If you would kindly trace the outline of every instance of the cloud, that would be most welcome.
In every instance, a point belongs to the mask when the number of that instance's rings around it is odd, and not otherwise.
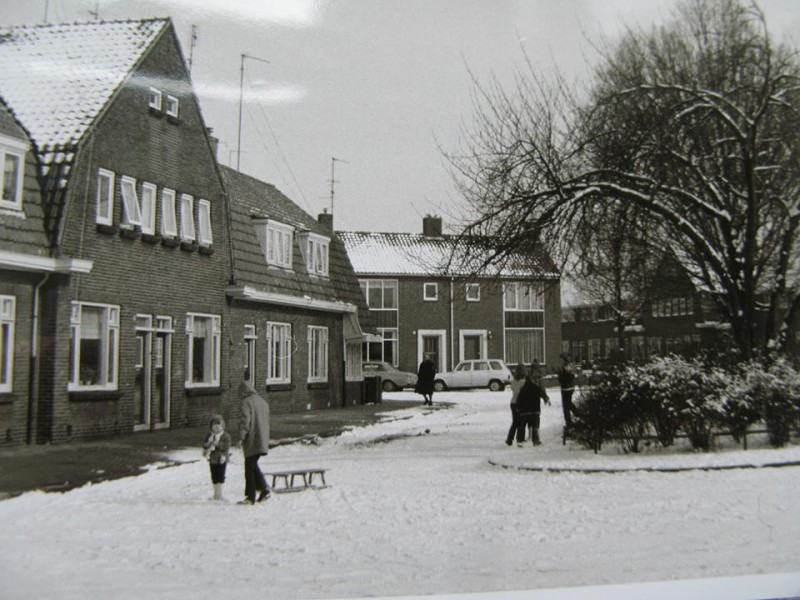
[[[262,21],[294,27],[302,28],[315,26],[321,18],[324,7],[324,0],[226,0],[222,2],[218,0],[172,0],[169,4],[171,9],[186,9],[187,11],[214,14],[226,19],[232,19],[254,24]]]

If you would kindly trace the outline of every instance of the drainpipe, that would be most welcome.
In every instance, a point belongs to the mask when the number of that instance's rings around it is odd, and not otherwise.
[[[49,279],[50,273],[45,273],[44,278],[34,287],[31,327],[31,350],[29,368],[29,394],[27,412],[27,432],[26,441],[28,445],[34,442],[34,428],[38,415],[38,376],[39,366],[38,353],[39,331],[40,295],[41,288]]]
[[[452,370],[457,363],[454,359],[455,345],[454,316],[454,282],[452,276],[450,279],[449,305],[450,313],[450,365],[449,370]]]

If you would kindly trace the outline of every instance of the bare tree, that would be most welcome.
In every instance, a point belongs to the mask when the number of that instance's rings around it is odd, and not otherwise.
[[[784,344],[787,326],[800,310],[798,289],[800,205],[800,63],[795,52],[772,42],[763,16],[755,4],[743,5],[737,0],[685,0],[670,23],[649,31],[629,30],[595,70],[591,87],[584,92],[571,90],[561,79],[547,83],[532,68],[518,77],[513,94],[494,81],[476,85],[476,115],[462,152],[448,154],[457,183],[474,211],[464,235],[494,235],[499,241],[493,260],[499,260],[538,239],[557,257],[565,257],[598,215],[598,206],[625,204],[649,216],[651,241],[678,257],[698,286],[714,291],[718,306],[744,356]]]

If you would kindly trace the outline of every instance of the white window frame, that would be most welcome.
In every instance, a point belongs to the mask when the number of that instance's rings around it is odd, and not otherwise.
[[[11,392],[13,388],[14,357],[15,347],[15,319],[16,297],[8,295],[0,295],[0,392]]]
[[[465,286],[465,297],[467,302],[480,302],[480,283],[467,283]]]
[[[162,111],[162,92],[154,87],[150,87],[148,93],[148,107],[158,111]]]
[[[68,391],[117,390],[118,384],[119,336],[120,306],[86,302],[72,302],[71,327],[72,360],[70,380],[68,384]],[[101,376],[99,382],[94,384],[82,382],[80,377],[81,355],[81,327],[84,308],[101,309],[100,354],[99,372]]]
[[[255,379],[257,335],[256,325],[252,324],[245,324],[244,329],[245,357],[245,368],[250,376],[249,382],[254,385]]]
[[[527,312],[544,310],[544,294],[539,284],[522,282],[508,282],[504,284],[504,307],[506,311],[523,311]]]
[[[301,236],[301,246],[308,271],[310,274],[325,277],[329,276],[329,258],[330,238],[325,237],[311,232],[304,232]]]
[[[399,284],[397,279],[361,279],[359,282],[365,299],[370,310],[386,310],[397,311],[399,308]],[[386,295],[385,291],[387,288],[393,289],[394,306],[386,306]],[[373,306],[369,297],[379,290],[381,297],[381,306]]]
[[[221,317],[215,314],[193,313],[187,313],[186,318],[187,350],[187,363],[185,383],[186,388],[218,387],[220,383],[221,333]],[[195,328],[197,322],[201,320],[206,323],[206,333],[210,333],[210,337],[206,337],[203,368],[205,373],[209,373],[204,381],[197,381],[193,379]],[[210,332],[208,328],[210,324]]]
[[[434,282],[427,282],[423,284],[423,301],[438,301],[438,283]]]
[[[26,153],[28,149],[28,145],[21,140],[16,139],[0,134],[0,208],[15,210],[22,210]],[[12,191],[13,201],[6,197],[6,193],[5,168],[7,156],[15,158],[17,162],[16,181],[13,182]]]
[[[267,220],[268,221],[259,223],[259,236],[264,254],[265,260],[268,265],[289,269],[293,268],[292,267],[293,241],[295,228],[291,226],[277,221]]]
[[[129,176],[123,175],[120,184],[120,190],[123,203],[123,212],[120,227],[126,229],[133,229],[135,225],[141,226],[142,221],[141,210],[137,193],[136,184],[136,179]]]
[[[96,204],[96,223],[103,225],[113,225],[114,205],[115,173],[99,167],[97,177]],[[105,201],[105,212],[102,209]]]
[[[198,200],[198,240],[199,244],[206,247],[210,247],[213,243],[213,237],[211,223],[211,204],[209,200],[203,199]]]
[[[328,381],[329,351],[329,334],[328,327],[318,326],[308,326],[307,338],[308,340],[308,377],[307,381],[310,383],[320,383]]]
[[[267,385],[291,383],[292,357],[292,334],[291,323],[266,322],[267,370],[266,381]]]
[[[144,234],[155,235],[156,213],[157,188],[155,184],[148,182],[143,182],[141,194],[141,232]]]
[[[193,242],[196,238],[194,211],[194,198],[191,194],[182,193],[180,196],[180,232],[181,240],[187,242]]]
[[[165,187],[161,193],[162,219],[161,232],[163,237],[173,239],[177,237],[177,224],[176,201],[176,191]]]
[[[178,118],[179,114],[179,99],[172,95],[166,95],[166,106],[165,111],[167,115],[174,118]]]

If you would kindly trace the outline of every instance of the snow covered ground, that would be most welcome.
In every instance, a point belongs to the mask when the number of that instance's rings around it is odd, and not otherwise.
[[[392,411],[384,422],[314,443],[278,447],[262,460],[264,470],[306,466],[328,466],[328,489],[274,495],[265,505],[237,506],[243,486],[241,454],[228,469],[227,505],[209,501],[211,489],[206,463],[197,461],[58,494],[34,492],[0,502],[0,598],[116,599],[249,597],[262,599],[340,598],[484,592],[480,598],[634,598],[761,598],[800,594],[800,520],[797,509],[799,466],[667,472],[642,470],[586,473],[576,469],[639,469],[753,465],[800,461],[800,447],[777,450],[760,447],[756,438],[747,452],[732,447],[709,455],[674,451],[625,457],[612,445],[599,454],[560,441],[561,410],[557,393],[551,392],[553,407],[544,407],[541,447],[508,447],[503,443],[509,422],[508,393],[472,392],[439,393],[434,400],[453,405]],[[174,458],[190,461],[200,458],[199,448],[181,450]],[[643,588],[632,583],[691,580]],[[385,394],[385,401],[412,398],[410,393]]]

